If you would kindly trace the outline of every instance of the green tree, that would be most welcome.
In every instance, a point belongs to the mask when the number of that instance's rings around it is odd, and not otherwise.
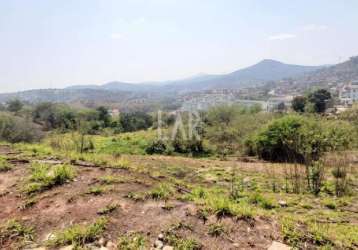
[[[151,116],[146,113],[142,112],[133,112],[131,113],[125,113],[121,114],[120,118],[119,123],[124,132],[129,132],[147,129],[153,125],[153,120]]]
[[[8,102],[7,103],[7,110],[11,112],[15,112],[14,113],[18,112],[22,109],[24,105],[23,104],[20,100],[16,99],[12,100]]]
[[[98,120],[102,122],[103,122],[103,126],[105,127],[109,127],[111,123],[111,117],[108,111],[108,109],[102,106],[101,106],[96,109],[96,110],[98,113]]]
[[[302,96],[297,96],[293,99],[292,104],[292,109],[297,112],[300,113],[306,112],[305,111],[306,101],[307,101],[306,97]]]
[[[332,97],[330,92],[324,89],[319,89],[308,95],[308,101],[313,104],[314,111],[317,113],[324,113],[327,108],[327,104],[331,101],[332,101]]]

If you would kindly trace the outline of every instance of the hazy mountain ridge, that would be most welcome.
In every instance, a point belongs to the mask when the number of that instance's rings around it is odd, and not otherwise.
[[[358,80],[358,56],[354,56],[347,61],[318,70],[310,73],[311,74],[306,74],[296,79],[299,84],[304,85],[315,84],[322,85],[329,83],[346,82],[351,81]]]
[[[116,81],[107,83],[103,85],[75,85],[66,89],[97,89],[123,91],[176,91],[180,92],[205,90],[219,88],[237,88],[260,84],[269,81],[279,80],[288,77],[296,77],[323,68],[323,66],[306,66],[286,64],[281,62],[269,59],[266,59],[254,65],[226,74],[218,75],[202,74],[184,79],[180,80],[167,81],[151,83],[129,83]]]
[[[299,79],[298,82],[309,81],[306,79],[315,79],[316,75],[325,75],[329,76],[331,71],[336,72],[341,72],[338,74],[346,74],[346,64],[352,65],[351,61],[329,67],[325,66],[306,66],[287,64],[274,60],[266,59],[254,65],[232,72],[228,74],[216,75],[201,74],[196,76],[180,80],[157,82],[137,83],[139,84],[115,81],[100,85],[76,85],[63,89],[32,90],[6,94],[0,94],[0,102],[4,102],[10,99],[18,98],[30,102],[50,101],[59,102],[69,102],[81,100],[92,101],[104,101],[109,102],[114,101],[118,102],[119,99],[125,99],[129,96],[135,96],[143,94],[148,94],[148,98],[156,98],[160,95],[165,95],[177,93],[183,93],[195,91],[201,91],[213,89],[222,89],[226,88],[237,89],[248,87],[259,87],[270,81],[276,81],[287,78]],[[355,73],[350,73],[348,77],[353,77],[358,76],[358,69],[353,67]]]

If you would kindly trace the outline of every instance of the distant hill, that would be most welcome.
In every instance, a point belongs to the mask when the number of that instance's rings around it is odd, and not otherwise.
[[[171,94],[216,89],[230,88],[235,89],[249,87],[260,86],[266,82],[278,80],[289,77],[299,77],[323,68],[322,66],[306,66],[286,64],[275,60],[266,59],[252,66],[232,72],[228,74],[216,75],[201,74],[188,78],[179,80],[158,82],[138,83],[130,83],[115,81],[100,85],[76,85],[63,89],[30,90],[16,93],[4,94],[0,94],[0,102],[16,98],[31,102],[49,101],[58,102],[73,102],[81,100],[99,102],[105,101],[110,102],[114,101],[121,102],[129,96],[140,94],[148,94],[149,98],[157,98],[159,94],[163,96]]]
[[[149,91],[153,90],[158,87],[158,86],[150,84],[144,84],[138,83],[140,84],[121,82],[117,81],[113,81],[102,85],[76,85],[68,87],[65,89],[72,90],[95,89],[98,90],[119,91],[135,91],[133,92],[141,91],[141,92],[145,91]]]
[[[202,79],[196,79],[195,83],[189,80],[175,82],[165,87],[174,89],[178,91],[191,91],[196,90],[196,91],[213,89],[228,88],[239,88],[260,85],[266,82],[278,80],[289,77],[296,77],[324,68],[324,66],[306,66],[286,64],[275,60],[266,59],[252,66],[232,72],[232,73],[221,75],[209,75]]]
[[[356,57],[352,57],[347,61],[315,71],[296,78],[296,85],[300,85],[305,87],[308,86],[326,86],[330,83],[336,83],[347,82],[351,81],[358,80],[358,56],[354,56]]]
[[[200,74],[189,78],[178,80],[150,83],[129,83],[116,81],[107,83],[103,85],[78,85],[67,88],[70,89],[97,89],[123,91],[148,91],[183,92],[204,90],[222,88],[238,88],[261,84],[268,81],[279,80],[288,77],[296,77],[323,68],[323,66],[306,66],[286,64],[281,62],[269,59],[266,59],[252,66],[227,74],[218,75]]]

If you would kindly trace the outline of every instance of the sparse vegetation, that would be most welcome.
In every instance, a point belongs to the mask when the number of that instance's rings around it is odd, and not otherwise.
[[[13,220],[9,220],[2,225],[0,227],[0,248],[6,241],[11,240],[15,240],[21,244],[21,242],[28,241],[32,241],[34,238],[34,229],[31,227],[25,225],[21,222],[17,220],[11,219]]]
[[[56,232],[53,239],[49,240],[48,243],[49,246],[63,246],[69,244],[76,246],[82,246],[87,243],[92,242],[99,238],[103,233],[106,227],[107,219],[102,217],[98,219],[93,223],[88,225],[76,224],[67,228],[62,231]]]
[[[217,223],[213,224],[210,224],[209,227],[208,233],[209,235],[214,237],[218,237],[226,233],[225,227],[221,224]]]
[[[118,250],[133,250],[135,249],[140,250],[144,250],[147,244],[146,237],[139,233],[128,233],[128,234],[120,236],[118,239],[118,247],[117,245]]]
[[[174,193],[173,188],[168,184],[161,184],[159,185],[148,192],[147,195],[149,198],[157,200],[166,200],[170,198]]]
[[[185,215],[201,222],[190,224],[181,218],[181,222],[164,232],[163,244],[173,245],[177,249],[196,249],[205,248],[205,242],[197,230],[210,236],[228,239],[224,244],[229,244],[232,234],[230,223],[248,223],[254,231],[265,227],[255,227],[256,223],[263,223],[275,230],[276,221],[280,220],[281,234],[288,245],[299,248],[303,246],[327,249],[344,248],[353,249],[357,246],[356,226],[351,223],[355,216],[357,196],[355,183],[357,179],[355,142],[356,125],[349,119],[332,119],[305,112],[293,114],[264,114],[254,110],[233,106],[200,113],[203,120],[197,127],[201,139],[187,140],[179,135],[172,140],[158,141],[154,130],[139,131],[117,134],[119,126],[114,119],[107,116],[103,109],[79,115],[75,110],[61,111],[66,119],[55,124],[39,112],[35,122],[48,131],[45,139],[38,143],[20,143],[11,145],[18,151],[11,162],[16,162],[14,180],[9,179],[10,191],[17,193],[17,188],[29,195],[18,197],[21,201],[14,210],[16,215],[22,210],[30,214],[39,214],[40,209],[57,209],[60,214],[83,205],[83,210],[93,202],[93,208],[88,210],[92,215],[108,216],[109,221],[117,221],[125,211],[132,220],[134,211],[148,211],[160,219],[173,214],[182,217],[181,208],[185,206]],[[104,229],[103,225],[85,223],[84,221],[57,232],[56,237],[48,242],[51,246],[74,244],[80,248],[89,243],[96,244]],[[121,233],[116,243],[119,249],[145,249],[152,245],[142,233]],[[77,174],[76,183],[62,187],[66,192],[73,187],[75,191],[65,198],[66,204],[47,202],[50,198],[55,201],[64,194],[50,189],[71,181]],[[173,123],[169,121],[162,130],[166,136]],[[9,165],[5,154],[0,160],[0,167]],[[18,174],[24,180],[18,185],[13,184]],[[260,161],[255,155],[272,162]],[[65,220],[76,215],[69,213]],[[0,194],[5,197],[9,195],[6,191]],[[74,167],[65,163],[76,165],[76,172]],[[158,231],[164,229],[153,226]],[[167,154],[160,157],[154,154]],[[193,159],[199,156],[205,159]],[[135,219],[130,223],[138,223]]]
[[[98,211],[97,214],[102,215],[106,215],[111,213],[115,211],[119,206],[119,204],[113,203],[111,204],[110,204],[103,208]]]
[[[102,186],[93,186],[95,187],[90,187],[88,191],[87,190],[87,194],[94,195],[102,195],[106,190],[106,188]]]
[[[12,169],[12,166],[8,163],[7,159],[1,156],[0,157],[0,172],[4,172],[8,171]]]
[[[62,165],[52,166],[44,164],[38,163],[34,163],[31,167],[31,174],[24,187],[25,193],[30,194],[43,191],[51,188],[55,186],[64,184],[65,182],[70,181],[75,177],[75,171],[73,167],[69,165]]]

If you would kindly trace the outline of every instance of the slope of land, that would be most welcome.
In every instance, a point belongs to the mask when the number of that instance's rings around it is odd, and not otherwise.
[[[314,249],[320,246],[331,246],[335,249],[355,249],[358,245],[358,202],[355,189],[353,196],[340,198],[316,197],[310,194],[296,194],[277,191],[274,186],[280,190],[285,184],[285,172],[292,167],[288,165],[234,160],[225,161],[168,156],[124,155],[88,154],[80,155],[68,152],[53,151],[49,146],[32,144],[12,146],[4,145],[0,146],[0,153],[12,166],[10,170],[0,173],[0,249],[18,248],[32,248],[46,246],[50,249],[75,244],[98,250],[102,244],[111,249],[118,244],[118,249],[138,249],[140,245],[146,249],[159,244],[174,246],[174,249],[266,249],[275,241],[283,242],[301,248]],[[42,189],[37,189],[33,182],[34,163],[51,168],[68,164],[77,172],[73,179]],[[357,159],[352,158],[355,163],[352,167],[352,175],[357,181]],[[24,192],[29,188],[38,190],[32,193]],[[120,248],[131,243],[132,248]],[[14,222],[18,223],[16,227],[12,226]],[[102,228],[101,220],[105,221]]]

